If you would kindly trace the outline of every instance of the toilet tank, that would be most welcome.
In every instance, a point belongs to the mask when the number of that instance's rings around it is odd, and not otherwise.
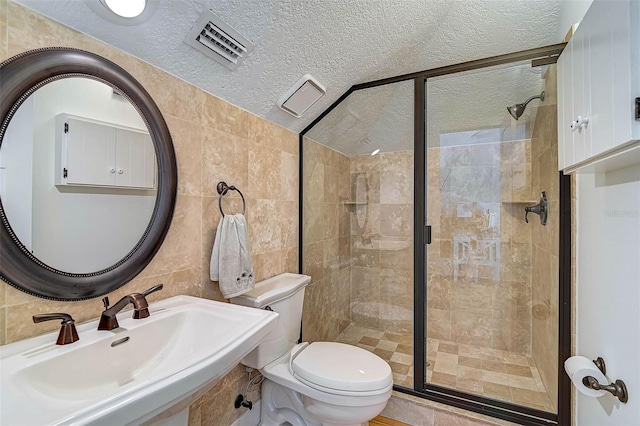
[[[279,314],[278,326],[254,350],[241,361],[242,364],[253,368],[260,369],[288,352],[298,341],[300,335],[305,286],[310,282],[311,277],[305,275],[289,273],[285,273],[254,284],[255,288],[243,295],[230,299],[231,303],[246,306],[262,309],[269,309]]]

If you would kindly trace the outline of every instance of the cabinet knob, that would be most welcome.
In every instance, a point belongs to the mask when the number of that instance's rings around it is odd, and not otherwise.
[[[586,117],[578,116],[576,120],[572,122],[570,127],[571,131],[575,131],[587,125],[589,121],[590,120]]]
[[[123,174],[124,173],[123,169],[119,168],[121,169],[118,169],[118,174]]]
[[[112,167],[112,168],[109,169],[110,173],[115,173],[116,169]]]

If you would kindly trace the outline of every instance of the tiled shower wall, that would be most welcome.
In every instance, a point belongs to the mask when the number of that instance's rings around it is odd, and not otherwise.
[[[297,272],[298,216],[298,135],[236,107],[113,47],[66,27],[14,3],[0,0],[0,61],[30,49],[52,46],[74,47],[96,53],[120,65],[136,78],[150,93],[164,115],[171,133],[177,157],[179,182],[176,209],[169,232],[160,250],[152,261],[135,280],[108,295],[111,300],[117,300],[125,294],[144,290],[158,283],[164,283],[164,289],[150,296],[151,301],[177,295],[193,295],[223,301],[217,285],[209,280],[209,262],[215,230],[220,217],[215,186],[222,179],[241,188],[247,199],[247,213],[256,279],[261,280],[283,272]],[[36,298],[0,282],[0,344],[8,343],[44,333],[59,327],[54,321],[34,325],[30,316],[40,313],[61,311],[69,313],[79,322],[98,317],[103,307],[99,299],[77,302],[57,302]],[[247,386],[246,374],[242,366],[238,366],[219,383],[191,406],[189,424],[193,426],[230,424],[247,409],[234,410],[233,399]],[[230,210],[239,209],[237,197],[226,205]],[[254,401],[260,396],[252,392],[250,396]]]
[[[351,251],[353,262],[351,281],[351,318],[353,323],[393,333],[412,334],[413,326],[413,151],[382,153],[376,156],[366,155],[351,158],[350,165],[351,202],[349,206],[351,221]]]
[[[332,341],[349,325],[351,316],[349,311],[350,295],[351,268],[349,205],[349,158],[306,137],[303,144],[304,202],[304,227],[303,231],[304,273],[311,276],[311,282],[306,288],[303,315],[303,340],[308,341]]]
[[[545,190],[549,203],[549,219],[546,226],[542,226],[538,220],[532,220],[532,274],[533,284],[532,301],[533,327],[532,354],[541,377],[555,409],[557,398],[558,365],[559,283],[559,184],[557,149],[557,89],[556,66],[552,65],[547,70],[544,80],[545,99],[538,108],[532,136],[532,173],[533,187],[536,197]]]

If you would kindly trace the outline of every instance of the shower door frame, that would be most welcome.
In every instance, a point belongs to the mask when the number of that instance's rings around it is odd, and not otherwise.
[[[556,44],[462,63],[373,81],[354,85],[304,129],[299,135],[299,201],[299,272],[303,273],[303,192],[304,188],[303,155],[304,135],[309,131],[354,91],[410,80],[414,81],[414,258],[413,266],[414,296],[414,389],[396,385],[393,390],[524,425],[571,425],[571,383],[563,368],[563,361],[571,356],[571,289],[572,285],[571,266],[571,178],[559,171],[560,203],[559,264],[559,294],[558,389],[557,414],[497,400],[433,384],[426,382],[426,340],[427,322],[426,295],[427,291],[426,270],[426,245],[430,243],[430,228],[426,221],[426,85],[429,78],[528,60],[543,60],[545,64],[554,64],[567,43]]]

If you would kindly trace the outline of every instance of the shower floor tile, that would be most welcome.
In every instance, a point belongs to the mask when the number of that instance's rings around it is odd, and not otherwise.
[[[464,391],[490,398],[551,412],[555,411],[532,358],[522,354],[465,344],[429,338],[427,344],[427,356],[429,364],[427,368],[427,382]],[[413,388],[414,373],[413,358],[413,336],[388,333],[358,325],[351,324],[337,337],[335,341],[358,346],[376,354],[389,363],[393,371],[394,383],[398,385]]]

